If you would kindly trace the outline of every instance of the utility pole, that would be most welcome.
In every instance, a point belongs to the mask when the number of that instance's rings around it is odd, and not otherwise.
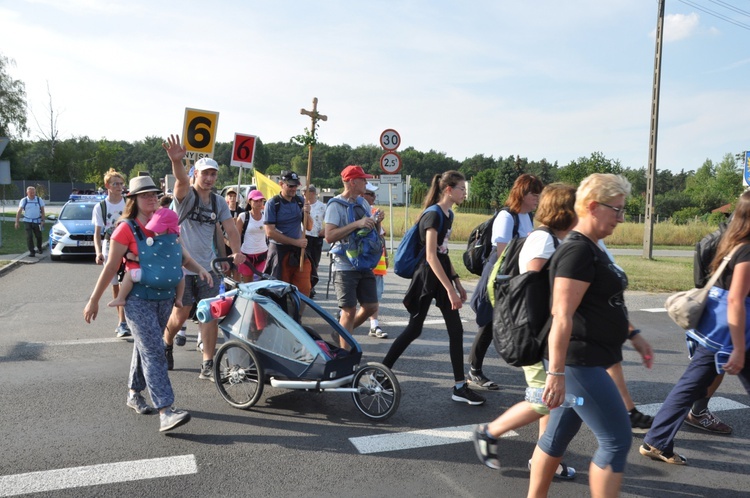
[[[658,14],[656,32],[656,41],[652,97],[652,102],[650,128],[649,159],[647,177],[646,206],[643,251],[643,258],[652,260],[653,238],[653,215],[655,191],[657,146],[661,66],[665,0],[659,0]]]

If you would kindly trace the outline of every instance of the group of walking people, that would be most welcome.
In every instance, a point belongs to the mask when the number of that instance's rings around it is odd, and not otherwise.
[[[630,184],[621,175],[591,174],[577,187],[561,184],[543,185],[534,175],[520,175],[509,194],[507,208],[497,215],[492,229],[492,249],[488,265],[492,265],[514,237],[526,237],[518,259],[519,274],[549,267],[551,295],[546,347],[541,363],[522,368],[528,386],[542,389],[544,404],[518,402],[493,421],[476,427],[474,441],[477,455],[489,468],[501,467],[500,435],[538,420],[540,438],[528,464],[531,471],[529,496],[547,496],[553,478],[572,479],[577,472],[562,461],[568,446],[584,422],[597,438],[598,446],[588,470],[592,496],[616,496],[620,489],[634,432],[647,432],[639,453],[652,459],[674,464],[686,464],[686,459],[674,451],[674,438],[684,420],[716,419],[706,411],[707,399],[720,372],[738,376],[750,394],[750,368],[747,361],[747,306],[750,293],[750,192],[742,195],[713,261],[714,271],[725,257],[729,261],[711,293],[718,305],[708,307],[700,327],[720,329],[722,360],[717,369],[716,334],[709,340],[695,332],[692,336],[692,360],[654,419],[638,411],[628,391],[621,366],[623,344],[629,340],[647,369],[652,367],[655,353],[641,331],[630,322],[624,296],[629,280],[603,243],[623,220]],[[136,281],[124,302],[124,323],[135,338],[126,405],[143,414],[151,410],[141,392],[148,387],[154,407],[161,413],[160,431],[168,431],[189,421],[189,412],[176,409],[167,371],[172,368],[171,346],[193,303],[218,293],[219,277],[211,272],[210,261],[223,251],[232,256],[242,278],[264,271],[293,284],[307,296],[313,293],[323,239],[336,246],[359,229],[380,229],[383,213],[369,206],[366,195],[369,176],[357,165],[342,170],[342,207],[323,209],[310,216],[312,205],[297,198],[298,176],[290,171],[281,176],[281,193],[264,207],[265,197],[257,189],[249,193],[247,210],[239,211],[234,198],[227,201],[212,192],[219,166],[211,159],[200,159],[193,184],[181,163],[186,151],[174,135],[164,144],[175,174],[174,204],[179,220],[179,237],[172,245],[181,263],[179,277],[160,287]],[[447,253],[453,221],[452,208],[466,200],[466,180],[460,172],[448,171],[433,177],[418,223],[419,240],[425,256],[416,268],[403,301],[409,315],[408,325],[394,340],[382,362],[391,369],[420,333],[433,300],[445,319],[454,384],[451,400],[480,406],[486,399],[476,391],[499,389],[483,372],[483,360],[492,339],[492,322],[477,316],[479,330],[470,352],[468,376],[463,358],[463,326],[458,312],[469,297]],[[150,223],[159,208],[157,189],[150,177],[132,178],[120,224],[108,235],[108,251],[96,260],[106,263],[83,313],[87,323],[97,317],[100,297],[114,280],[123,260],[128,271],[149,262],[153,241],[159,234]],[[341,324],[350,331],[377,313],[382,290],[371,270],[357,270],[341,256],[334,256],[334,283]],[[200,379],[213,379],[213,357],[218,331],[216,320],[199,326],[204,345]],[[584,404],[570,408],[560,408],[568,391],[584,398]],[[354,221],[348,218],[346,203],[362,206],[365,212]],[[173,306],[183,267],[185,275],[181,306]],[[219,224],[227,247],[218,252],[214,242]],[[122,187],[121,176],[111,176],[104,181]],[[486,308],[489,290],[476,303]],[[695,402],[705,409],[695,412]]]

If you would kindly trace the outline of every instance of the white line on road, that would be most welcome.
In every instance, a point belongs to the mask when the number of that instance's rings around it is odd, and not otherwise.
[[[435,319],[433,320],[425,320],[423,325],[436,325],[445,324],[445,321],[442,319]],[[409,322],[407,321],[389,321],[384,323],[389,326],[393,325],[394,326],[407,326]],[[461,323],[467,323],[467,320],[461,319]]]
[[[174,456],[152,459],[103,464],[64,469],[51,470],[4,476],[0,476],[0,497],[10,496],[90,486],[191,474],[197,473],[197,466],[194,455]]]
[[[120,338],[100,338],[96,339],[89,339],[73,340],[57,341],[35,342],[24,343],[24,347],[40,347],[59,346],[82,345],[113,343],[120,343],[133,342]]]
[[[350,438],[350,442],[356,447],[360,454],[366,454],[410,449],[459,443],[471,440],[474,427],[473,425],[458,426],[412,431],[411,432],[387,434]],[[516,432],[510,431],[501,437],[508,437],[519,436]]]
[[[412,431],[401,433],[383,434],[371,436],[354,437],[349,439],[360,454],[368,454],[444,445],[467,442],[471,440],[474,427],[473,425],[459,426]],[[750,406],[721,397],[713,397],[709,403],[709,407],[712,412],[716,412],[750,408]],[[655,404],[638,405],[637,408],[644,414],[654,416],[663,403],[653,403]],[[519,435],[514,431],[509,431],[500,437],[513,437]]]
[[[709,402],[708,407],[711,412],[716,412],[750,408],[750,406],[722,397],[712,397]],[[654,404],[638,405],[638,410],[647,415],[654,416],[658,411],[662,404],[663,403],[652,403]]]
[[[653,313],[657,313],[666,312],[666,309],[664,308],[649,308],[645,309],[641,309],[640,311]]]

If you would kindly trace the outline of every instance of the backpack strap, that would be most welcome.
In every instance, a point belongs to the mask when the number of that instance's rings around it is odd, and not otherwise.
[[[194,194],[194,203],[190,210],[185,211],[178,221],[178,225],[181,225],[190,214],[197,211],[199,208],[200,198],[198,193],[194,186],[190,187]],[[216,200],[217,194],[210,192],[211,206],[211,212],[218,216],[217,199]],[[218,217],[216,219],[217,224],[219,222]]]
[[[106,228],[107,215],[107,211],[106,200],[102,200],[100,203],[101,214],[103,222]]]

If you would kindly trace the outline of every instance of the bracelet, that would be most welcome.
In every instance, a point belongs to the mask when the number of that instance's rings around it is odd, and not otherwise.
[[[636,336],[641,333],[641,330],[637,328],[635,328],[629,333],[628,338],[630,340],[631,340]]]
[[[565,376],[565,372],[554,372],[548,371],[547,370],[546,375],[550,376],[559,377],[563,377]]]

